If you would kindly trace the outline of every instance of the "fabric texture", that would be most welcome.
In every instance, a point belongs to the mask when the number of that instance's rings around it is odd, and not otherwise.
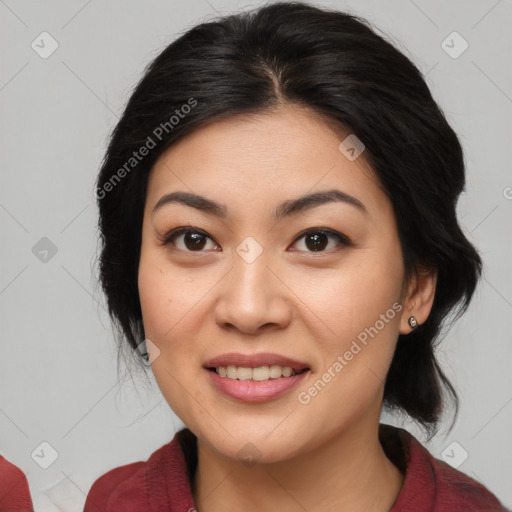
[[[86,500],[84,512],[196,512],[192,491],[193,481],[197,464],[197,451],[196,438],[192,432],[186,428],[176,433],[172,441],[159,448],[144,462],[137,462],[115,468],[102,475],[93,483]],[[509,512],[489,490],[468,476],[442,461],[435,458],[411,435],[405,430],[386,425],[380,425],[379,437],[386,454],[406,476],[400,493],[390,512]],[[27,480],[23,472],[0,455],[0,512],[34,512]]]
[[[11,463],[4,457],[0,455],[0,512],[32,512],[34,510],[29,488],[28,482],[24,473],[16,466]]]
[[[84,512],[195,512],[195,506],[191,487],[197,463],[196,438],[187,428],[175,434],[172,441],[154,452],[146,462],[138,462],[116,468],[106,473],[95,481],[88,494]],[[379,434],[381,443],[387,455],[405,474],[404,484],[398,497],[390,512],[509,512],[490,491],[476,481],[442,461],[434,458],[413,436],[403,429],[381,424]]]

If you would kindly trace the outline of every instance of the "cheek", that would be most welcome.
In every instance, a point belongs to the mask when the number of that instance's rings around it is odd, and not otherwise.
[[[165,332],[171,328],[173,319],[170,315],[174,301],[174,286],[166,279],[162,269],[158,266],[157,262],[153,262],[151,257],[142,255],[139,266],[138,287],[144,326],[146,337],[157,343],[159,346]]]
[[[162,344],[168,339],[172,339],[174,331],[181,321],[193,308],[199,301],[204,292],[205,283],[189,274],[172,269],[164,254],[150,248],[146,250],[142,249],[140,258],[138,280],[139,295],[145,331],[147,338],[153,337],[158,344]]]
[[[373,407],[377,407],[385,380],[393,355],[398,334],[401,307],[400,298],[402,271],[400,265],[393,265],[394,258],[387,261],[374,257],[368,252],[366,256],[359,254],[356,265],[347,264],[343,272],[339,269],[314,289],[319,293],[314,293],[309,285],[303,288],[305,294],[310,290],[306,303],[315,305],[312,309],[322,320],[322,330],[314,337],[321,362],[314,378],[299,390],[298,400],[301,405],[298,409],[307,412],[312,429],[318,428],[330,432]],[[330,411],[329,416],[324,415],[326,410]]]
[[[321,331],[328,337],[328,333],[338,339],[346,339],[357,334],[372,325],[396,303],[400,300],[402,284],[402,270],[400,264],[390,264],[381,258],[374,258],[369,254],[356,253],[351,261],[347,260],[342,268],[338,268],[328,272],[323,270],[319,273],[301,277],[295,284],[295,289],[306,306],[310,307],[322,322],[323,327]],[[390,322],[385,323],[397,324],[396,306],[388,315]]]
[[[193,392],[191,385],[196,377],[193,373],[201,371],[197,364],[197,347],[191,341],[190,322],[198,324],[197,315],[201,314],[201,298],[206,290],[197,288],[201,281],[192,277],[185,278],[186,274],[171,268],[156,251],[142,249],[139,266],[138,285],[144,327],[146,338],[152,341],[158,348],[158,355],[152,362],[151,369],[157,383],[168,404],[183,421],[188,420],[190,401],[183,389],[189,389]]]
[[[169,373],[183,384],[193,382],[203,368],[197,363],[201,353],[211,336],[208,332],[208,323],[207,318],[211,312],[211,292],[219,278],[211,269],[180,269],[171,265],[165,254],[151,248],[146,251],[142,250],[139,268],[138,284],[145,336],[158,347],[158,358],[152,363],[152,370],[164,394],[170,400],[170,391],[174,388],[169,381]]]
[[[366,389],[369,398],[382,384],[392,359],[398,334],[402,306],[400,302],[403,274],[400,251],[393,246],[386,252],[381,247],[354,251],[353,255],[345,260],[343,267],[313,275],[295,284],[301,287],[300,297],[314,314],[309,313],[311,321],[309,329],[313,332],[320,359],[319,372],[321,380],[337,383],[327,386],[329,390],[318,403],[331,398],[338,400],[341,395],[362,398],[362,390]]]

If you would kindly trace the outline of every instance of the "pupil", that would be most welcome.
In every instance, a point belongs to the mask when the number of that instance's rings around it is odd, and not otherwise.
[[[205,241],[203,235],[199,233],[186,233],[184,239],[185,244],[187,248],[192,250],[197,249],[202,249],[205,243]]]
[[[322,250],[326,247],[327,243],[327,235],[323,233],[315,233],[306,237],[306,246],[310,249],[314,251],[318,251]],[[308,243],[309,240],[313,244]]]
[[[323,233],[315,233],[306,237],[306,246],[311,250],[316,252],[322,250],[326,247],[327,243],[327,235]],[[193,250],[202,249],[205,244],[205,240],[202,234],[198,233],[185,233],[185,244],[188,249]]]

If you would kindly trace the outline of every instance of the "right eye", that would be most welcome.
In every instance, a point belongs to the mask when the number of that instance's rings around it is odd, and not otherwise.
[[[167,245],[171,244],[180,250],[186,252],[204,252],[203,250],[207,244],[209,239],[213,245],[213,249],[219,246],[203,231],[197,228],[190,226],[183,226],[178,228],[177,228],[164,235],[162,239],[163,245],[167,246]]]

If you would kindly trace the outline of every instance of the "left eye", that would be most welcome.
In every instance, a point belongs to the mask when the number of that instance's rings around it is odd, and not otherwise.
[[[322,252],[330,249],[339,247],[340,245],[345,246],[350,246],[350,240],[345,236],[337,232],[325,229],[316,229],[307,231],[297,238],[295,244],[299,241],[303,240],[302,244],[297,244],[302,246],[297,250],[304,250],[307,252]],[[335,242],[329,246],[329,238],[335,240]]]
[[[317,228],[303,232],[295,240],[292,246],[299,245],[299,248],[294,250],[309,252],[321,252],[341,246],[350,246],[351,242],[345,235],[325,228]],[[193,227],[183,227],[172,231],[162,238],[163,245],[171,244],[185,252],[202,252],[203,249],[214,249],[218,247],[211,237],[201,230]],[[209,242],[212,247],[207,247]]]

